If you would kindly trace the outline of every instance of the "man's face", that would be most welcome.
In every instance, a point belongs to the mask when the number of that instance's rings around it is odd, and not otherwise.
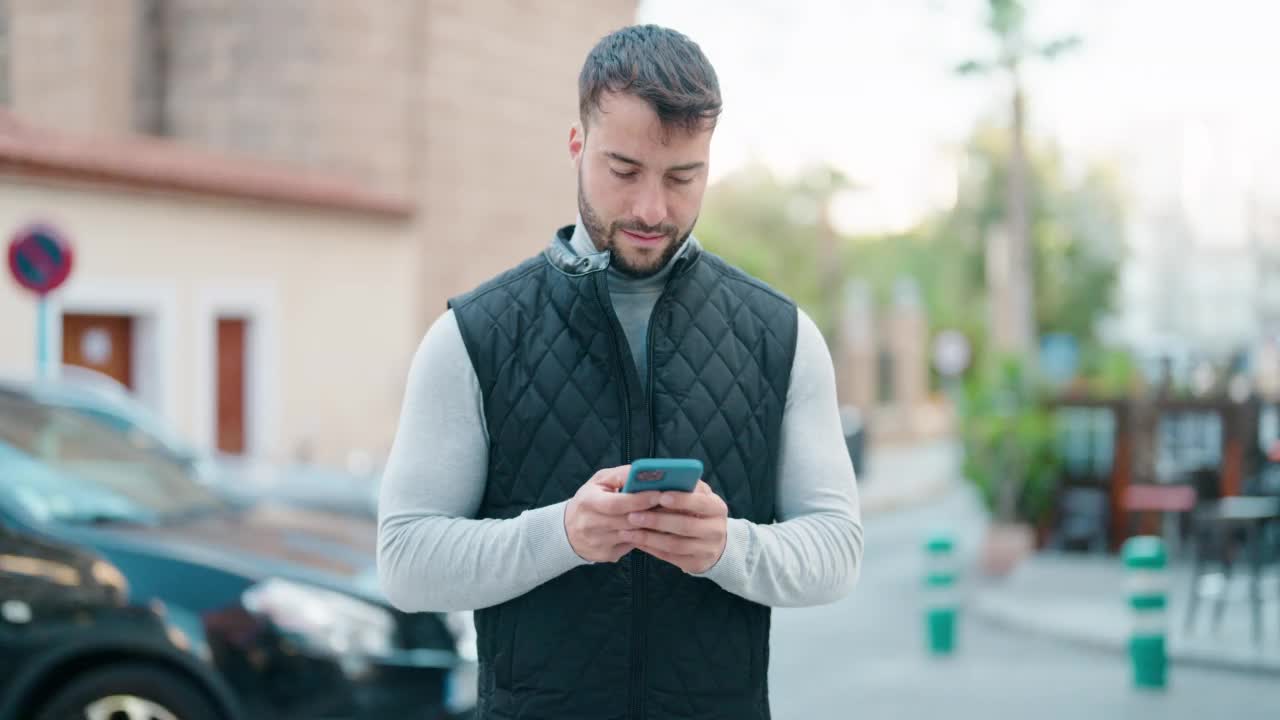
[[[706,188],[712,125],[691,132],[678,128],[665,129],[653,109],[642,99],[621,92],[602,95],[598,111],[588,121],[587,133],[575,126],[570,133],[570,153],[578,172],[579,209],[584,223],[598,249],[612,251],[612,266],[633,277],[648,277],[663,268],[692,232]]]

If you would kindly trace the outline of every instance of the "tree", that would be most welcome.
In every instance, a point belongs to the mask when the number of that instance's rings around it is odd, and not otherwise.
[[[1010,88],[1010,119],[1009,140],[1011,151],[1006,181],[1007,202],[1004,222],[1000,228],[992,228],[987,239],[989,256],[988,267],[993,269],[989,301],[993,316],[992,339],[1001,350],[1033,356],[1037,337],[1033,264],[1028,206],[1028,184],[1025,142],[1025,95],[1021,71],[1030,61],[1038,59],[1051,61],[1081,44],[1078,36],[1065,36],[1046,43],[1037,43],[1026,37],[1026,7],[1018,0],[989,0],[987,26],[996,45],[994,56],[982,59],[971,59],[957,66],[956,72],[961,75],[1003,75]]]
[[[790,182],[781,180],[765,167],[753,164],[720,181],[708,192],[696,230],[697,238],[710,250],[725,257],[749,273],[768,282],[791,297],[809,312],[826,334],[832,332],[835,308],[824,289],[824,276],[821,272],[823,253],[820,238],[824,193],[841,180],[838,173],[816,170]]]
[[[703,245],[792,297],[813,316],[833,347],[840,294],[831,292],[832,284],[856,277],[867,281],[881,306],[890,303],[894,281],[906,274],[917,279],[932,329],[961,329],[974,343],[976,363],[995,353],[988,352],[986,315],[977,311],[989,291],[985,259],[986,237],[1006,216],[1010,147],[1002,128],[983,124],[968,140],[956,206],[926,219],[910,232],[888,236],[850,238],[832,234],[832,244],[839,252],[837,263],[829,260],[821,234],[822,205],[835,187],[845,187],[840,174],[818,167],[785,181],[763,166],[749,166],[720,180],[708,191],[696,233]],[[1031,236],[1037,324],[1046,332],[1072,333],[1086,350],[1096,344],[1095,324],[1110,310],[1123,252],[1124,198],[1120,184],[1106,166],[1094,165],[1077,177],[1069,177],[1057,148],[1044,142],[1027,148],[1030,192],[1026,203]],[[841,267],[834,281],[827,268]]]
[[[986,260],[987,238],[1006,216],[1010,147],[1001,128],[986,124],[975,131],[968,142],[955,206],[930,218],[908,234],[850,242],[844,266],[872,283],[879,298],[888,300],[894,278],[907,273],[919,281],[932,327],[961,329],[974,343],[976,362],[1000,352],[1000,347],[989,342],[988,316],[976,311],[991,291]],[[1087,350],[1096,349],[1096,325],[1110,311],[1124,251],[1124,193],[1113,172],[1097,163],[1077,177],[1069,177],[1059,152],[1049,143],[1028,148],[1029,193],[1027,203],[1037,326],[1045,332],[1070,333]]]

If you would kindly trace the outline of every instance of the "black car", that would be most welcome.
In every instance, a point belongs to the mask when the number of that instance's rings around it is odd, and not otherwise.
[[[355,518],[279,505],[233,503],[193,479],[183,465],[132,446],[126,437],[69,410],[42,404],[13,389],[0,390],[0,720],[200,720],[449,717],[455,673],[462,667],[454,634],[441,614],[401,614],[382,599],[374,577],[374,527]]]

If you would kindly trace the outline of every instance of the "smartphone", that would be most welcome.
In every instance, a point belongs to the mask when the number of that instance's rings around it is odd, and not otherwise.
[[[697,459],[649,458],[632,461],[630,472],[622,491],[626,493],[653,491],[677,491],[692,492],[703,475],[703,464]]]

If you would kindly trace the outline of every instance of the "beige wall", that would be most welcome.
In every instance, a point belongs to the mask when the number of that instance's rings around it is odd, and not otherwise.
[[[211,399],[212,348],[205,311],[216,306],[257,308],[268,331],[253,352],[261,357],[263,452],[281,458],[309,439],[321,461],[341,461],[348,450],[359,448],[385,453],[394,431],[408,362],[419,338],[414,323],[413,239],[407,223],[358,215],[209,200],[194,197],[80,188],[0,176],[0,233],[7,237],[20,226],[38,218],[51,222],[71,238],[77,254],[72,280],[56,297],[70,305],[85,299],[110,301],[113,306],[152,306],[148,331],[157,347],[155,358],[143,359],[151,387],[145,395],[193,438],[212,434]],[[34,365],[34,303],[5,274],[0,290],[0,369],[29,374]]]
[[[636,0],[569,0],[553,3],[392,0],[375,3],[318,3],[307,0],[171,0],[154,7],[138,0],[0,0],[11,4],[13,108],[18,115],[42,125],[89,133],[129,131],[156,113],[165,132],[180,142],[309,168],[408,198],[417,211],[409,229],[354,217],[151,196],[0,185],[0,232],[40,213],[67,227],[80,244],[83,261],[75,283],[141,283],[173,296],[176,357],[166,404],[183,427],[201,432],[203,409],[191,387],[198,334],[191,328],[205,285],[247,285],[277,299],[280,358],[280,429],[273,450],[288,451],[314,427],[321,455],[335,458],[350,445],[374,445],[390,436],[412,350],[449,298],[542,249],[555,227],[574,220],[576,179],[567,158],[567,132],[577,117],[576,79],[587,51],[606,33],[635,21]],[[13,340],[0,349],[0,366],[32,364],[30,304],[0,281],[0,331]],[[141,84],[150,34],[159,32],[168,51],[162,94]],[[264,252],[260,266],[243,270],[249,250]],[[392,274],[394,281],[348,280],[348,268],[360,279]]]
[[[419,99],[423,133],[418,193],[424,253],[422,261],[428,280],[423,286],[424,323],[440,314],[446,297],[466,289],[542,249],[558,225],[574,221],[576,179],[568,161],[567,140],[569,127],[577,118],[577,78],[587,52],[604,35],[635,20],[636,0],[579,1],[551,3],[469,2],[462,0],[430,0],[421,19],[423,93]]]
[[[10,22],[9,0],[0,0],[0,104],[9,104],[11,94],[10,67],[10,47],[11,41],[9,28]]]
[[[445,300],[539,250],[557,225],[574,220],[576,181],[567,158],[567,132],[577,115],[576,80],[586,53],[602,36],[635,20],[637,0],[569,0],[551,3],[450,0],[381,0],[375,3],[298,0],[167,0],[150,16],[141,0],[6,0],[12,3],[14,110],[41,125],[90,132],[120,132],[145,126],[154,114],[166,134],[185,143],[271,160],[358,181],[373,189],[410,197],[419,210],[417,265],[422,273],[418,331],[440,314]],[[159,32],[167,51],[160,98],[145,84],[148,42]]]

